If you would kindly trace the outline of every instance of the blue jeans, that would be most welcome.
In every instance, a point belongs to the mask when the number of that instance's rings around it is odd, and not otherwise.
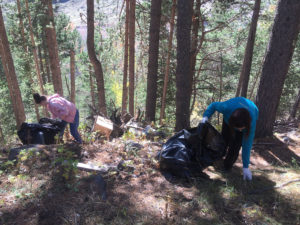
[[[76,112],[76,116],[75,114],[74,122],[73,123],[69,123],[70,125],[70,130],[71,134],[74,138],[79,144],[82,144],[82,140],[80,135],[78,131],[79,121],[79,112],[77,108]],[[65,128],[68,123],[69,122],[67,122],[63,120],[62,119],[64,126],[64,127],[61,132],[60,135],[61,136],[63,136]]]

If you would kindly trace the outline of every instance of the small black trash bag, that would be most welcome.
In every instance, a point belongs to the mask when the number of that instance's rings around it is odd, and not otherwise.
[[[212,125],[208,123],[203,123],[198,127],[187,130],[184,129],[180,131],[172,137],[163,145],[162,150],[158,154],[158,158],[160,165],[160,169],[164,171],[168,171],[174,175],[182,177],[201,176],[202,170],[209,166],[213,164],[213,162],[221,158],[225,155],[226,151],[225,143],[221,135]]]
[[[40,123],[22,123],[20,130],[17,132],[18,136],[24,145],[27,144],[47,144],[45,145],[54,144],[55,142],[55,135],[59,133],[64,127],[64,123],[60,120],[56,120],[47,118],[41,118],[39,122]]]

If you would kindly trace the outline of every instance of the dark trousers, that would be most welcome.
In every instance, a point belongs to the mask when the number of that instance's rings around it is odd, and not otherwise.
[[[221,133],[225,141],[225,143],[227,147],[227,151],[226,156],[224,162],[224,166],[225,170],[230,170],[237,159],[239,154],[240,149],[242,145],[242,143],[243,133],[237,130],[232,131],[229,127],[227,123],[223,120],[222,129]]]

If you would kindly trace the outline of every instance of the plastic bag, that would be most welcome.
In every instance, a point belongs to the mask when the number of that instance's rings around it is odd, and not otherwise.
[[[20,130],[17,132],[18,136],[24,145],[25,144],[45,144],[47,145],[56,143],[55,142],[55,135],[57,134],[63,129],[64,125],[63,121],[46,118],[41,118],[43,119],[40,119],[39,123],[22,123]]]
[[[166,171],[170,172],[177,176],[184,177],[197,176],[202,174],[202,170],[211,165],[217,160],[222,158],[225,154],[226,150],[225,143],[221,135],[212,125],[208,123],[203,123],[198,127],[187,130],[183,129],[173,136],[163,145],[162,150],[158,153],[158,158],[160,165],[160,169]]]

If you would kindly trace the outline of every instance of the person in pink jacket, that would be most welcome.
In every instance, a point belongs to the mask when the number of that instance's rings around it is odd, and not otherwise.
[[[35,93],[33,96],[35,103],[43,106],[47,107],[48,111],[50,111],[53,119],[59,118],[60,119],[64,122],[64,127],[61,133],[61,137],[63,134],[66,126],[68,122],[70,125],[70,131],[72,135],[78,143],[82,144],[82,140],[80,135],[78,131],[79,121],[79,112],[75,105],[71,102],[62,97],[58,94],[55,94],[51,96],[46,96]]]

